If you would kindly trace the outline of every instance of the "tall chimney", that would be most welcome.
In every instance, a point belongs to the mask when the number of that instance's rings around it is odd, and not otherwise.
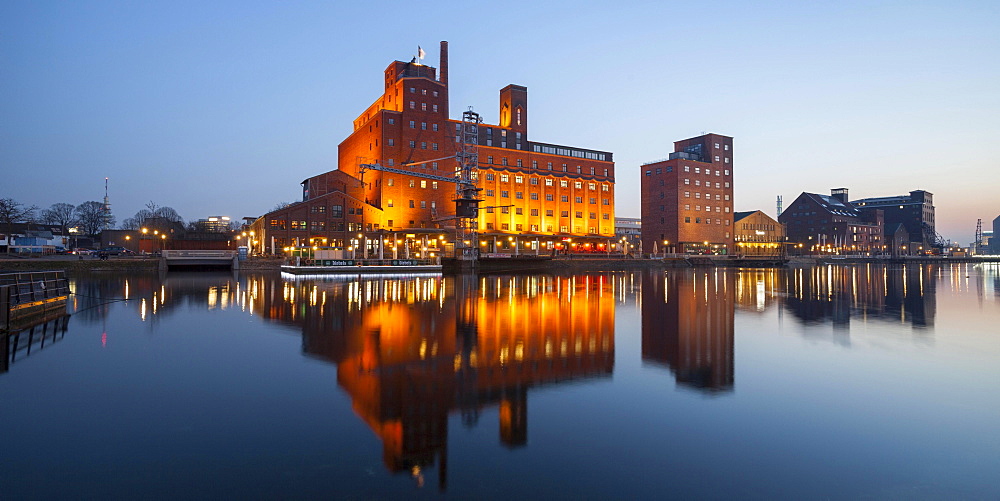
[[[440,59],[439,68],[439,81],[444,85],[443,98],[443,107],[446,119],[450,117],[449,97],[448,88],[448,41],[441,41],[439,55]]]

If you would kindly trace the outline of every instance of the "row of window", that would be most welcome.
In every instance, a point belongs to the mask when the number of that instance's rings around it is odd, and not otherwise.
[[[499,182],[510,182],[510,175],[502,172],[499,176]],[[498,177],[493,173],[488,171],[485,175],[486,181],[494,181]],[[535,177],[529,177],[529,184],[534,185],[539,185],[539,178]],[[598,184],[590,181],[587,185],[588,190],[597,190]],[[554,179],[546,177],[544,182],[545,186],[554,186]],[[560,187],[565,188],[569,187],[569,180],[563,179],[559,181]],[[583,189],[583,181],[574,181],[573,185],[575,189]],[[514,175],[514,183],[524,183],[524,178],[519,175]],[[601,191],[610,192],[610,184],[600,184]]]
[[[428,107],[426,102],[420,102],[420,107],[421,111],[428,111]],[[409,109],[414,110],[416,109],[416,102],[412,100],[409,103]],[[432,104],[431,107],[432,112],[438,112],[438,104]]]
[[[723,212],[723,207],[715,206],[715,212],[721,212],[730,213],[730,207],[725,207]],[[700,205],[695,205],[695,211],[702,211],[702,206]],[[704,209],[705,211],[710,212],[712,211],[712,206],[705,206]],[[691,210],[691,204],[685,204],[685,210]]]
[[[715,225],[722,225],[723,221],[726,226],[730,226],[730,220],[715,219]],[[700,224],[703,222],[703,218],[699,217],[694,217],[694,224]],[[704,224],[712,224],[712,218],[704,218]],[[692,223],[692,217],[685,217],[685,223]]]
[[[775,225],[769,224],[742,223],[742,230],[751,230],[772,231],[776,231]]]
[[[415,94],[417,90],[415,87],[411,87],[410,86],[409,91],[411,94]],[[427,90],[425,89],[420,89],[420,94],[423,95],[427,95]],[[432,91],[432,95],[435,97],[439,97],[439,92],[435,90],[436,91]]]
[[[726,194],[725,195],[715,194],[715,200],[723,200],[730,201],[730,195]],[[704,193],[704,197],[707,201],[712,198],[712,194],[708,193]],[[684,198],[691,198],[691,192],[689,191],[684,191]],[[695,192],[694,195],[696,199],[702,198],[702,192]],[[663,198],[663,193],[661,192],[661,198]]]
[[[720,143],[714,143],[714,147],[715,149],[719,149],[720,147]],[[727,151],[729,150],[729,146],[730,145],[726,144],[722,146],[724,146],[724,150]]]
[[[722,183],[718,182],[714,182],[715,188],[722,188],[720,187],[730,188],[731,184],[727,181]],[[695,186],[701,186],[702,184],[701,180],[697,179],[693,181]],[[688,178],[684,178],[684,185],[690,185],[692,181]],[[712,187],[712,183],[709,181],[705,181],[704,186],[710,188]]]
[[[561,225],[558,230],[562,233],[569,233],[569,225]],[[511,225],[507,223],[500,223],[500,229],[502,230],[509,231]],[[529,227],[531,232],[539,232],[539,225],[533,224],[532,223]],[[588,232],[591,234],[597,234],[597,227],[588,227]],[[486,223],[486,230],[495,230],[494,223]],[[523,231],[524,225],[522,224],[515,224],[515,231]],[[553,225],[546,225],[546,232],[553,232]],[[581,227],[577,226],[573,228],[576,233],[580,233]],[[610,232],[606,230],[605,233]]]
[[[427,201],[419,201],[419,208],[424,209],[428,208]],[[387,207],[394,207],[394,199],[387,199]],[[415,200],[410,199],[409,201],[409,208],[416,208]],[[431,200],[430,205],[430,209],[436,209],[436,202]]]

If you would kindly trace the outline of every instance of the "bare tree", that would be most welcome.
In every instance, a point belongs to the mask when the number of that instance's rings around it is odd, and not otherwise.
[[[169,221],[183,223],[183,218],[178,214],[176,210],[168,206],[158,206],[155,202],[151,201],[146,204],[145,209],[140,209],[133,217],[127,218],[123,221],[122,226],[123,229],[137,230],[145,226],[147,220],[151,218],[163,218]]]
[[[66,203],[57,203],[52,205],[49,209],[44,210],[42,214],[42,219],[45,223],[60,226],[62,231],[62,235],[66,235],[68,230],[75,222],[75,218],[74,213],[75,209],[74,205]]]
[[[0,223],[3,224],[8,243],[8,253],[13,240],[12,234],[13,232],[13,224],[33,219],[35,212],[39,209],[35,206],[26,206],[11,198],[2,198],[0,201]]]
[[[106,215],[103,204],[96,201],[89,201],[78,205],[75,209],[75,215],[79,226],[84,234],[94,236],[98,234],[104,227]]]

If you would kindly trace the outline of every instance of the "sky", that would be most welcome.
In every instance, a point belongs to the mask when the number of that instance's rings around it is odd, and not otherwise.
[[[938,233],[967,245],[981,217],[987,230],[1000,210],[1000,1],[769,2],[266,2],[262,1],[80,2],[0,2],[0,196],[38,207],[102,199],[107,176],[112,209],[119,222],[151,202],[176,209],[187,221],[221,214],[235,218],[262,215],[281,202],[301,200],[301,180],[337,167],[337,145],[351,133],[352,121],[381,94],[384,68],[393,60],[409,61],[420,45],[427,53],[426,65],[438,66],[438,41],[449,40],[451,118],[471,106],[489,123],[497,123],[498,90],[512,82],[529,88],[529,140],[614,152],[616,168],[616,216],[638,218],[641,163],[667,158],[674,141],[710,132],[734,136],[733,167],[736,211],[760,209],[774,216],[776,196],[782,195],[786,207],[803,191],[827,194],[831,188],[849,187],[851,198],[898,195],[921,189],[933,192]]]

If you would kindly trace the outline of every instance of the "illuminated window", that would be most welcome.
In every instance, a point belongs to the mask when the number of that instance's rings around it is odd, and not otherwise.
[[[387,206],[389,207],[393,207],[394,205],[394,203],[392,199],[388,199],[387,202]]]
[[[409,181],[409,186],[410,188],[414,188],[415,186],[415,180],[411,179]]]
[[[507,174],[501,174],[500,177],[500,181],[503,182],[509,182],[509,175]]]
[[[426,189],[427,183],[427,181],[425,180],[421,180],[420,183],[420,188]]]
[[[568,188],[568,181],[566,180],[560,180],[560,187],[566,188],[567,186]]]
[[[523,176],[517,175],[515,177],[515,182],[518,183],[523,183]]]
[[[580,181],[575,181],[574,184],[574,188],[577,189],[582,189],[582,182]]]
[[[553,186],[554,182],[554,180],[550,178],[546,178],[545,181],[545,186]]]
[[[433,181],[432,184],[432,189],[438,189],[438,183],[437,181]]]

